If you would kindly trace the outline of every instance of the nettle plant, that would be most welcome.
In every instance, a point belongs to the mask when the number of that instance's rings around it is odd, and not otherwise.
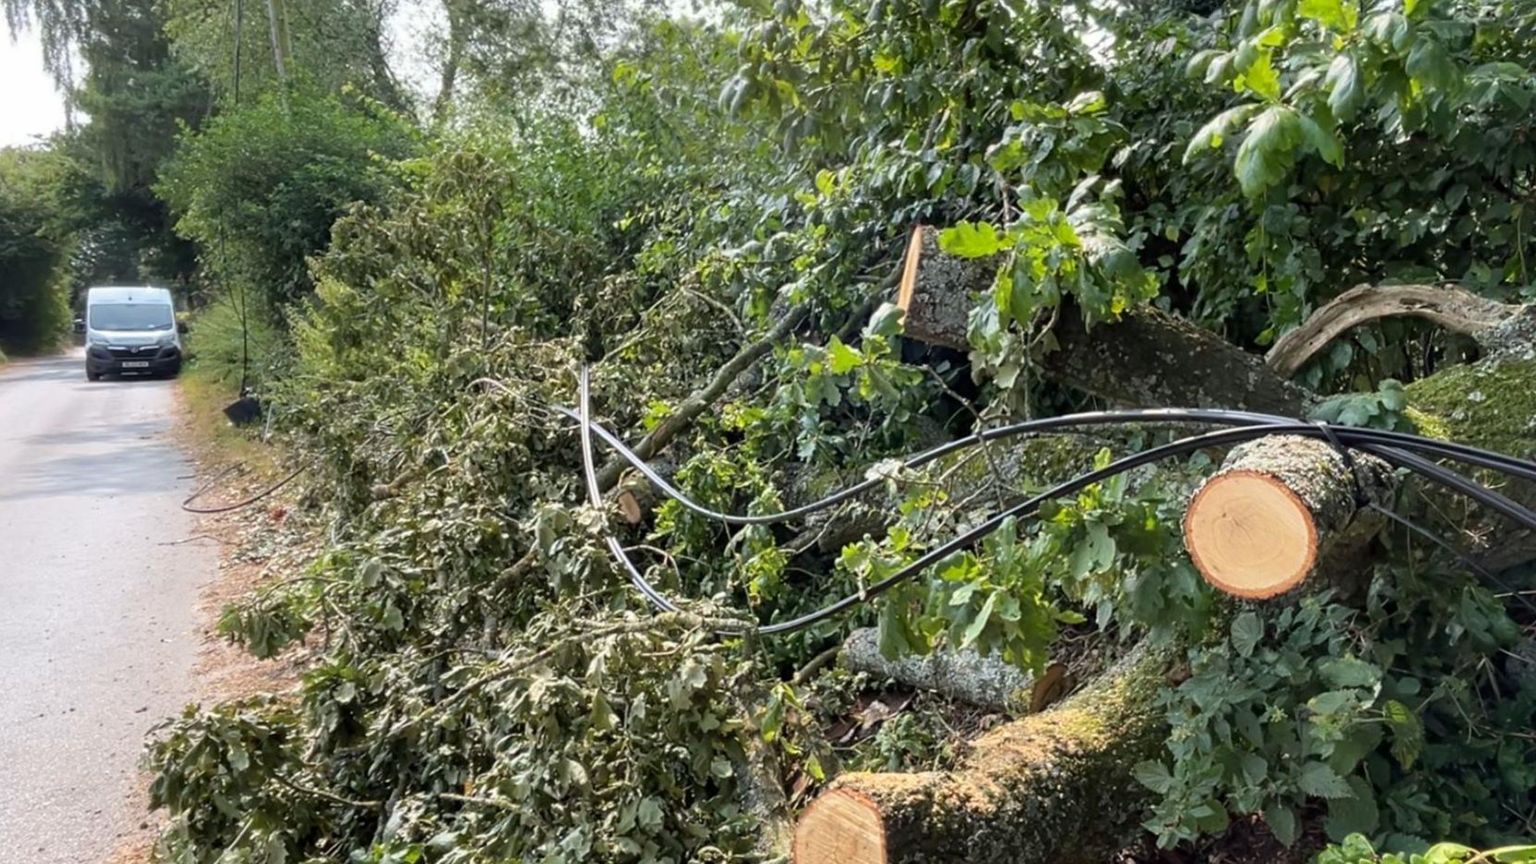
[[[1336,842],[1353,833],[1387,837],[1391,848],[1424,848],[1434,837],[1473,832],[1501,821],[1500,808],[1527,795],[1536,776],[1536,750],[1511,719],[1536,707],[1532,694],[1478,694],[1498,684],[1477,675],[1494,655],[1513,644],[1519,633],[1495,597],[1430,563],[1409,558],[1404,563],[1384,565],[1362,608],[1323,592],[1282,610],[1241,609],[1222,630],[1188,652],[1188,678],[1159,697],[1171,729],[1166,757],[1139,764],[1136,777],[1158,797],[1146,825],[1164,846],[1224,829],[1231,814],[1260,813],[1277,838],[1288,845],[1296,841],[1306,816],[1321,802],[1324,828]]]

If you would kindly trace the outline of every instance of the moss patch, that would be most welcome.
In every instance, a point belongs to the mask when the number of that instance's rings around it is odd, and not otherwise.
[[[1411,416],[1423,434],[1464,443],[1515,456],[1528,457],[1536,453],[1536,361],[1521,360],[1494,364],[1477,364],[1450,368],[1407,386]]]

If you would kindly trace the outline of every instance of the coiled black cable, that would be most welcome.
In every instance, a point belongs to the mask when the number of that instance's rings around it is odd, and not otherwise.
[[[1162,423],[1235,426],[1184,438],[1118,459],[1005,509],[870,586],[805,615],[756,628],[762,634],[788,633],[809,627],[884,592],[985,537],[1010,518],[1033,515],[1044,501],[1074,493],[1125,471],[1210,447],[1223,447],[1278,434],[1323,438],[1338,447],[1354,447],[1476,501],[1535,531],[1536,513],[1512,500],[1418,454],[1433,455],[1536,481],[1536,463],[1472,447],[1394,432],[1300,421],[1271,415],[1207,409],[1156,409],[1135,411],[1089,412],[998,427],[936,447],[903,462],[904,467],[918,467],[950,453],[991,440],[1083,426]],[[723,514],[698,504],[670,484],[616,437],[591,420],[589,373],[584,367],[580,376],[580,410],[558,409],[580,426],[584,472],[589,500],[595,506],[602,506],[592,442],[594,432],[668,496],[697,514],[730,524],[762,525],[785,521],[833,506],[881,483],[883,478],[873,477],[808,504],[779,513],[762,515]],[[632,584],[657,608],[672,612],[679,608],[642,574],[615,537],[604,537],[609,551],[627,573]]]

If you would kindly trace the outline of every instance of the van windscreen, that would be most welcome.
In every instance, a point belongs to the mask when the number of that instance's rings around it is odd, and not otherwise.
[[[170,305],[145,303],[141,304],[97,304],[89,306],[89,324],[92,329],[110,331],[168,330],[173,327],[173,314]]]

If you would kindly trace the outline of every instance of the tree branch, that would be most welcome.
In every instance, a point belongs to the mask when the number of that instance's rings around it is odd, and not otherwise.
[[[1276,341],[1266,357],[1266,365],[1277,374],[1289,378],[1340,335],[1359,325],[1383,318],[1403,316],[1423,318],[1454,332],[1475,337],[1505,322],[1516,313],[1519,307],[1486,299],[1451,285],[1414,284],[1410,285],[1361,285],[1345,292],[1312,313],[1305,322]]]

